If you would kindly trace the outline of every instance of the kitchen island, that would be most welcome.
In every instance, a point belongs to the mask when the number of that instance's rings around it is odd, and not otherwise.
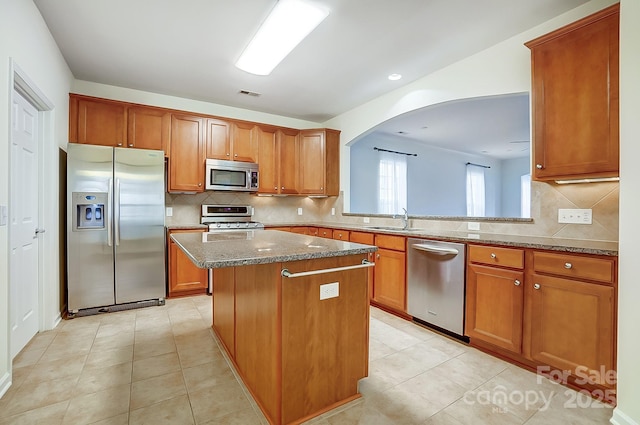
[[[372,246],[270,230],[210,233],[178,234],[170,236],[198,267],[213,269],[213,328],[246,386],[269,421],[275,424],[300,423],[359,397],[357,382],[368,374],[368,334],[369,310],[366,255],[378,249]]]

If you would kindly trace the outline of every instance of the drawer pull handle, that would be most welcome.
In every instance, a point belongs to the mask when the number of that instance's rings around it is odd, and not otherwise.
[[[568,262],[564,264],[565,269],[570,269],[572,268],[572,264]]]
[[[520,286],[521,283],[520,280],[516,279],[514,282],[515,287],[516,286]]]
[[[534,289],[539,290],[541,286],[541,285],[537,283],[533,285]]]
[[[490,256],[493,260],[494,259],[496,258],[496,254],[495,253],[491,253]]]

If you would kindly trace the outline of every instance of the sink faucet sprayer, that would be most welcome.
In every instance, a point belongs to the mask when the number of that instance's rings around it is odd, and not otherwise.
[[[403,208],[402,209],[404,213],[404,214],[402,218],[403,226],[403,230],[407,229],[408,227],[408,213],[407,209]]]

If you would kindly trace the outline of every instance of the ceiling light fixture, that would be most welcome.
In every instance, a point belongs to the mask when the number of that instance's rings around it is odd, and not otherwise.
[[[269,75],[276,66],[310,33],[328,16],[329,11],[318,7],[305,0],[279,0],[269,15],[263,23],[236,63],[236,67],[250,73],[258,75]]]
[[[393,73],[388,76],[388,79],[392,81],[400,80],[402,77],[402,75],[397,73]]]

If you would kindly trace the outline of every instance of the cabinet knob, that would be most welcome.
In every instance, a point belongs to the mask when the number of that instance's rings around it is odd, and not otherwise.
[[[230,156],[230,154],[228,153],[226,153],[226,156]]]
[[[235,154],[234,153],[234,157],[237,157],[239,155]]]
[[[517,278],[514,282],[515,287],[516,286],[520,286],[521,283]]]
[[[564,265],[565,269],[571,269],[572,267],[572,263],[566,262]]]
[[[202,183],[198,183],[198,187],[201,187],[202,185]]]
[[[496,258],[496,254],[495,253],[491,253],[490,256],[493,260],[494,259]]]
[[[380,254],[377,254],[376,257],[378,260],[380,258]]]
[[[323,187],[320,187],[320,190],[323,190]]]
[[[123,146],[123,143],[119,142],[118,144],[117,142],[117,146]]]
[[[132,143],[127,146],[131,147],[134,147],[134,145]]]
[[[541,285],[537,283],[533,285],[533,288],[537,290],[539,290],[541,286]]]
[[[539,169],[543,169],[543,165],[541,164],[536,164],[536,168]]]
[[[283,186],[282,185],[281,190],[284,190],[286,188]]]
[[[275,188],[274,186],[274,190],[277,190],[277,185]]]

